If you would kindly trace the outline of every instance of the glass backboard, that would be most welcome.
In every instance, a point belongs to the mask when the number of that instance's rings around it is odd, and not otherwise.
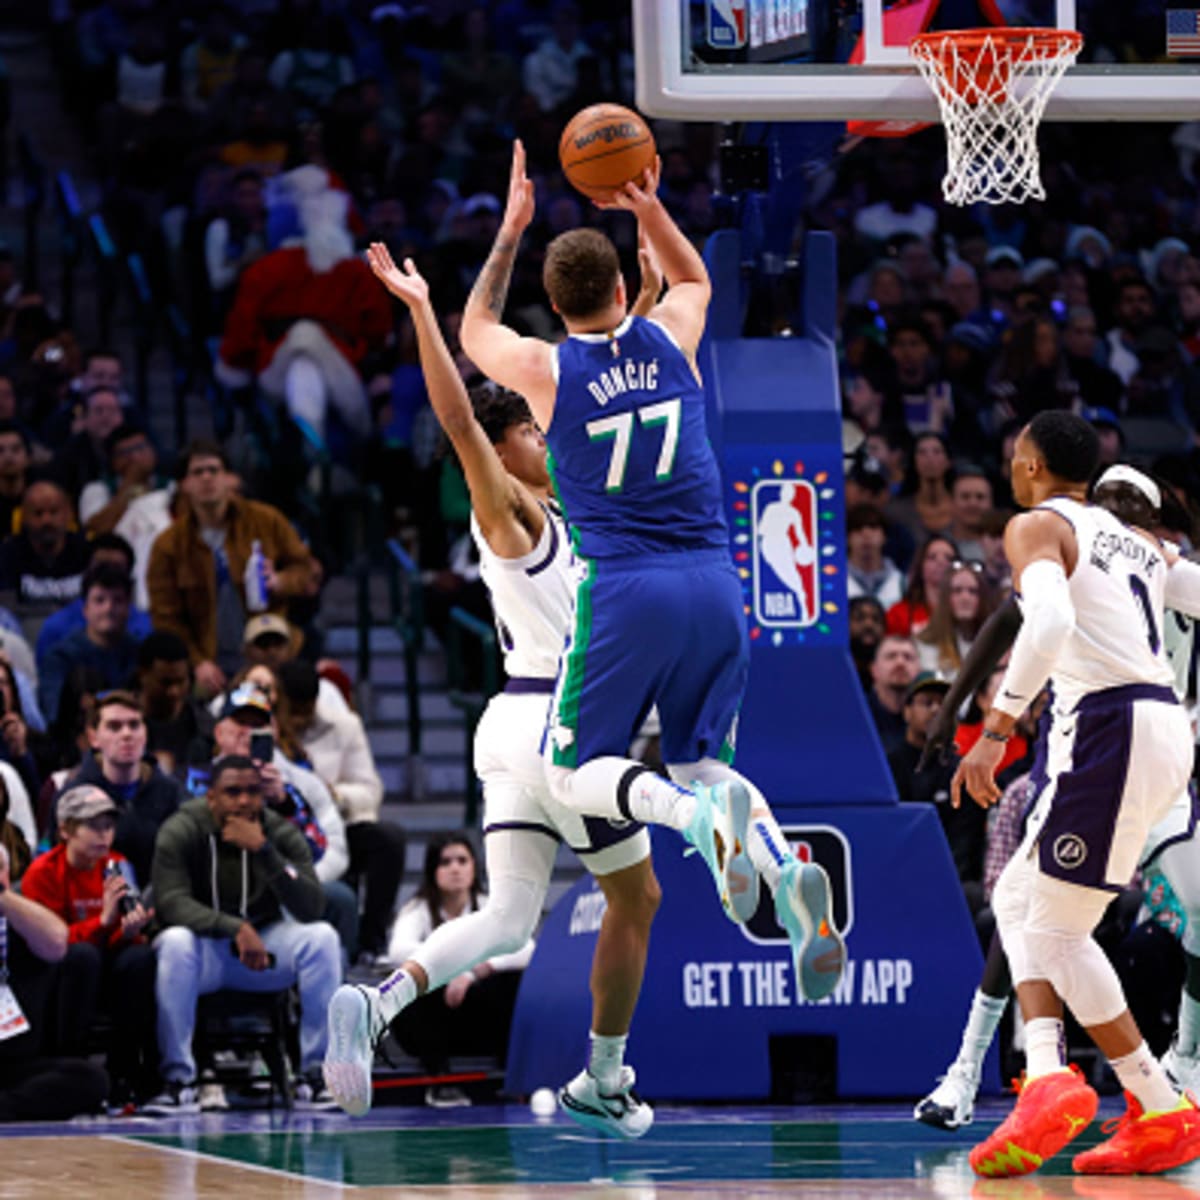
[[[907,40],[926,29],[979,27],[993,24],[1078,29],[1084,36],[1084,50],[1051,96],[1046,120],[1193,120],[1200,117],[1200,8],[1183,8],[1177,0],[874,0],[633,0],[638,107],[651,116],[705,120],[938,120],[934,98],[909,61]]]

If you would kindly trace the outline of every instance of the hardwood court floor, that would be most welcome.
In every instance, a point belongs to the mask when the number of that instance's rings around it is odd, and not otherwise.
[[[1200,1200],[1200,1168],[1155,1178],[1109,1179],[1072,1176],[1066,1153],[1035,1176],[999,1182],[974,1180],[966,1161],[967,1150],[1007,1110],[1003,1103],[988,1105],[986,1118],[957,1136],[914,1125],[905,1108],[878,1106],[825,1109],[741,1108],[663,1109],[652,1133],[637,1143],[617,1143],[585,1133],[560,1118],[538,1123],[524,1108],[494,1107],[440,1112],[408,1107],[377,1110],[360,1122],[337,1115],[234,1114],[157,1122],[135,1119],[78,1125],[0,1127],[0,1199],[72,1200],[234,1198],[241,1200],[323,1200],[344,1197],[480,1200],[556,1200],[560,1197],[587,1197],[591,1200],[755,1200],[791,1196],[838,1200],[891,1200],[896,1197],[962,1200],[981,1198],[1097,1197],[1101,1200]],[[1076,1144],[1081,1149],[1101,1137],[1098,1122]],[[1100,1117],[1115,1114],[1115,1101],[1108,1100]]]

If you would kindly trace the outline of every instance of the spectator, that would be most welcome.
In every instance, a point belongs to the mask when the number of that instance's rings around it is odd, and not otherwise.
[[[0,846],[7,854],[10,867],[11,880],[14,884],[20,880],[32,859],[33,849],[38,844],[28,798],[24,802],[24,810],[19,816],[12,812],[11,801],[6,778],[0,772]]]
[[[125,687],[132,681],[137,657],[137,641],[129,633],[127,627],[133,585],[128,575],[114,563],[102,562],[89,567],[83,578],[82,592],[84,628],[69,635],[53,647],[43,663],[39,683],[39,702],[43,712],[52,714],[52,720],[58,720],[62,687],[67,676],[75,667],[86,666],[97,671],[107,687]]]
[[[943,291],[946,299],[955,310],[959,322],[979,322],[984,315],[982,307],[982,295],[977,273],[969,263],[958,261],[947,267],[943,276]]]
[[[338,35],[339,31],[332,19],[312,5],[290,34],[295,40],[294,47],[280,52],[272,62],[269,71],[270,83],[293,99],[301,115],[311,121],[327,110],[340,89],[353,84],[355,77],[354,65],[350,58],[341,52]]]
[[[83,1057],[88,1051],[88,1035],[98,1014],[104,1014],[112,1021],[112,1032],[106,1065],[112,1087],[110,1100],[118,1102],[146,1097],[157,1081],[157,1051],[154,1036],[154,953],[143,933],[152,916],[142,905],[127,861],[112,849],[118,807],[106,792],[91,785],[72,787],[58,799],[59,842],[48,852],[36,858],[22,882],[23,895],[47,908],[68,923],[69,948],[61,969],[58,1006],[59,1051]]]
[[[945,439],[938,434],[926,433],[915,440],[910,473],[899,498],[889,505],[888,514],[893,520],[903,524],[919,542],[931,535],[945,530],[953,518],[953,507],[949,487],[951,476],[951,463]]]
[[[519,951],[485,960],[410,1004],[392,1023],[391,1031],[405,1051],[419,1059],[427,1075],[447,1074],[452,1054],[486,1054],[504,1064],[520,975],[532,957],[534,944],[531,938]],[[400,965],[440,926],[477,910],[487,901],[480,881],[478,860],[472,844],[463,834],[436,835],[427,844],[422,881],[415,896],[400,910],[389,936],[387,960]],[[426,1103],[436,1108],[457,1107],[471,1103],[464,1092],[456,1086],[436,1083],[426,1088]]]
[[[384,785],[377,771],[361,718],[350,712],[317,716],[318,677],[312,665],[299,659],[283,664],[278,671],[279,687],[288,704],[288,735],[307,758],[314,772],[329,788],[345,823],[350,856],[349,878],[352,883],[365,876],[365,893],[359,939],[363,953],[374,956],[382,953],[405,863],[405,834],[399,826],[379,820]]]
[[[918,673],[918,657],[916,645],[911,637],[889,634],[879,643],[871,668],[872,685],[867,695],[869,709],[886,756],[904,741],[906,726],[903,714],[904,700],[907,689]]]
[[[230,185],[230,198],[224,214],[212,220],[205,231],[204,255],[208,286],[212,298],[214,318],[222,325],[233,300],[237,284],[243,271],[263,256],[268,251],[267,228],[267,210],[264,198],[264,179],[258,171],[247,168],[236,173]]]
[[[1153,322],[1155,315],[1155,301],[1153,291],[1144,279],[1135,276],[1125,279],[1117,288],[1114,310],[1115,326],[1107,334],[1105,340],[1108,357],[1108,366],[1120,379],[1127,388],[1138,371],[1140,363],[1136,348],[1139,337]]]
[[[984,575],[982,561],[954,562],[943,579],[929,624],[916,638],[919,658],[923,669],[939,674],[943,678],[952,679],[959,669],[965,656],[984,622],[995,608],[994,597]]]
[[[988,584],[999,600],[1005,598],[1012,590],[1012,579],[1011,568],[1004,550],[1004,533],[1012,514],[1008,511],[992,509],[984,516],[980,530],[984,576]]]
[[[106,461],[109,467],[106,477],[89,482],[82,491],[79,504],[79,515],[88,533],[94,535],[113,532],[133,501],[159,488],[160,484],[156,476],[157,454],[149,436],[135,425],[123,423],[110,433],[105,442]]]
[[[1087,405],[1117,411],[1121,409],[1124,386],[1119,376],[1101,363],[1096,319],[1091,307],[1074,305],[1068,312],[1062,335],[1062,343],[1067,371],[1076,382],[1079,394]]]
[[[36,642],[36,655],[39,666],[45,662],[54,646],[72,634],[83,630],[86,624],[82,596],[78,596],[73,600],[47,617],[43,623]],[[85,572],[103,563],[115,565],[127,576],[131,573],[135,562],[133,550],[128,541],[118,533],[98,535],[85,543]],[[152,625],[149,614],[142,608],[131,605],[126,629],[135,640],[140,641],[152,631]],[[55,714],[51,713],[48,718],[53,721]]]
[[[264,613],[251,617],[245,627],[243,638],[244,665],[248,667],[265,666],[273,672],[295,657],[298,647],[295,632],[282,617],[272,613]],[[338,686],[329,679],[322,676],[319,680],[316,712],[319,717],[350,711],[350,706]]]
[[[1012,297],[1023,281],[1024,258],[1019,251],[1010,246],[999,246],[989,251],[986,256],[984,274],[984,288],[986,299],[994,313],[999,313],[999,320],[1006,321],[1012,316]]]
[[[1037,412],[1045,409],[1074,407],[1079,395],[1079,385],[1069,371],[1066,359],[1060,348],[1058,328],[1051,318],[1039,316],[1009,331],[991,375],[988,388],[991,405],[987,426],[993,430],[1000,428],[1006,420],[1014,419],[1025,422]]]
[[[138,691],[143,706],[147,733],[147,752],[153,756],[164,773],[180,779],[190,764],[208,762],[212,759],[214,721],[209,710],[192,695],[192,679],[187,646],[175,633],[155,630],[138,645],[136,666]]]
[[[392,312],[386,293],[379,287],[366,264],[355,255],[353,239],[345,227],[346,194],[329,188],[327,173],[307,166],[292,174],[304,240],[302,245],[282,247],[266,255],[243,273],[221,343],[217,374],[227,386],[244,386],[254,378],[268,395],[283,399],[292,418],[306,424],[324,440],[328,407],[333,406],[349,436],[362,440],[372,431],[371,413],[359,368],[369,351],[381,349],[392,331]]]
[[[33,701],[38,728],[31,728],[30,720],[26,715],[26,699],[19,681],[19,675],[9,663],[0,657],[0,766],[7,765],[19,776],[21,793],[27,797],[21,802],[24,807],[39,795],[42,778],[51,767],[54,747],[46,736],[44,722]],[[37,844],[35,829],[34,838],[30,843],[31,848]]]
[[[246,565],[254,542],[260,543],[264,558],[269,610],[284,613],[289,598],[306,595],[313,577],[313,558],[282,514],[269,505],[235,497],[237,480],[229,471],[224,451],[213,442],[195,441],[180,455],[179,470],[187,506],[154,544],[147,577],[154,628],[177,633],[188,646],[198,688],[204,696],[216,695],[241,661],[246,612],[244,581]]]
[[[890,402],[903,416],[904,423],[913,434],[943,434],[949,432],[955,416],[950,386],[938,375],[935,348],[928,327],[919,317],[910,316],[900,318],[888,327],[888,346],[893,368]]]
[[[78,502],[86,485],[103,477],[109,467],[108,437],[125,421],[120,394],[112,386],[94,386],[84,395],[82,428],[70,438],[56,456],[53,465],[53,475],[74,502]]]
[[[983,523],[993,506],[992,486],[985,472],[979,467],[970,464],[957,467],[951,489],[952,517],[948,532],[956,544],[962,559],[982,561],[984,557],[982,538]]]
[[[157,487],[132,499],[114,528],[114,535],[123,538],[132,549],[134,560],[132,572],[135,586],[135,616],[148,611],[150,602],[147,581],[148,570],[153,544],[159,534],[168,528],[181,509],[181,497],[175,481],[171,479],[161,487]],[[94,540],[99,540],[106,535],[95,535]]]
[[[881,514],[871,506],[859,506],[849,512],[847,518],[847,575],[848,597],[852,599],[864,595],[871,595],[886,609],[899,602],[903,594],[905,579],[899,570],[883,553],[885,538],[885,523]]]
[[[87,563],[86,539],[70,528],[73,515],[68,497],[58,485],[50,482],[36,482],[27,487],[22,503],[22,527],[19,533],[0,544],[0,591],[14,591],[21,606],[37,608],[68,603],[79,597],[82,575]]]
[[[220,90],[233,82],[239,54],[246,41],[236,30],[232,13],[225,4],[210,2],[205,5],[203,22],[199,36],[184,49],[180,59],[181,96],[188,109],[201,115]]]
[[[146,728],[140,702],[130,691],[114,690],[97,694],[88,716],[88,742],[90,751],[69,781],[70,788],[88,783],[105,791],[116,803],[118,817],[113,846],[130,861],[135,879],[151,879],[151,862],[158,829],[178,808],[184,797],[179,785],[145,758]],[[57,828],[57,815],[52,811],[51,826]]]
[[[7,539],[19,530],[21,523],[21,505],[28,483],[28,473],[30,462],[30,446],[28,437],[22,429],[11,420],[0,421],[0,541]]]
[[[262,773],[248,757],[230,756],[215,763],[208,795],[188,801],[161,829],[154,854],[153,885],[157,910],[165,928],[156,940],[158,1029],[164,1091],[144,1107],[146,1111],[172,1115],[200,1110],[192,1045],[198,997],[224,988],[273,992],[297,986],[301,1004],[300,1073],[294,1097],[299,1108],[333,1108],[319,1076],[327,1040],[326,1009],[341,977],[337,934],[318,918],[326,903],[304,837],[289,821],[263,806]]]
[[[860,209],[854,217],[854,229],[860,236],[882,243],[898,233],[909,233],[931,242],[937,230],[937,215],[932,208],[918,200],[918,176],[915,162],[909,155],[900,154],[893,157],[887,168],[886,199]]]
[[[6,952],[0,963],[23,1016],[15,1034],[0,1041],[0,1121],[41,1120],[65,1120],[80,1114],[98,1112],[109,1092],[109,1080],[103,1070],[82,1059],[48,1057],[42,1052],[52,1025],[51,1006],[55,974],[48,966],[61,962],[68,950],[68,930],[64,921],[44,907],[22,896],[11,885],[8,852],[0,845],[0,918],[7,930]]]
[[[1081,410],[1080,415],[1091,424],[1096,431],[1100,444],[1100,464],[1105,466],[1114,465],[1124,457],[1126,441],[1120,420],[1113,411],[1103,408],[1089,407]]]
[[[883,464],[868,455],[857,455],[845,478],[845,499],[847,511],[861,505],[873,507],[883,516],[885,523],[885,535],[884,554],[904,571],[911,564],[915,549],[914,539],[906,526],[891,519],[888,509],[891,496]]]
[[[239,755],[252,758],[261,771],[264,803],[296,826],[306,838],[317,877],[326,893],[327,905],[322,917],[337,929],[346,954],[352,958],[356,950],[358,930],[358,895],[342,880],[350,863],[344,822],[330,791],[313,771],[288,761],[280,746],[280,734],[274,710],[276,702],[255,683],[248,681],[238,686],[226,699],[214,732],[216,756]],[[270,751],[261,757],[253,734],[265,735],[270,741]]]
[[[908,636],[920,633],[927,625],[943,579],[951,564],[959,557],[957,547],[947,535],[934,535],[924,543],[913,560],[904,597],[887,611],[887,629],[889,634]]]
[[[848,609],[849,643],[852,658],[864,691],[871,688],[871,666],[878,646],[886,631],[886,616],[884,608],[874,596],[862,595],[850,600]]]
[[[956,762],[937,760],[919,774],[916,768],[926,744],[929,729],[936,719],[950,684],[932,673],[922,672],[913,681],[905,695],[904,714],[906,725],[905,739],[889,756],[889,763],[901,801],[932,803],[937,811],[960,882],[964,887],[972,913],[983,905],[982,874],[988,812],[966,797],[957,809],[950,804],[950,781],[956,769]]]
[[[560,0],[554,10],[551,35],[523,60],[522,73],[525,90],[532,95],[543,113],[553,112],[571,97],[578,85],[580,60],[593,57],[593,51],[580,37],[579,11],[577,4]]]

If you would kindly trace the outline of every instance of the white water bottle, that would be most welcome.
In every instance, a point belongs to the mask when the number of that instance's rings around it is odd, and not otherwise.
[[[254,613],[265,611],[268,606],[268,598],[265,569],[265,559],[260,541],[255,539],[252,543],[251,552],[247,561],[244,576],[245,603],[247,611]]]

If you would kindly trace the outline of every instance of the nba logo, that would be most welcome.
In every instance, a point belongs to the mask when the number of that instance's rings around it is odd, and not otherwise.
[[[753,600],[754,618],[759,625],[770,628],[801,628],[817,622],[819,596],[816,559],[816,491],[806,480],[762,480],[754,485],[751,495],[753,542]]]
[[[710,46],[717,49],[735,49],[745,46],[747,38],[746,15],[746,0],[707,0],[707,39]]]

